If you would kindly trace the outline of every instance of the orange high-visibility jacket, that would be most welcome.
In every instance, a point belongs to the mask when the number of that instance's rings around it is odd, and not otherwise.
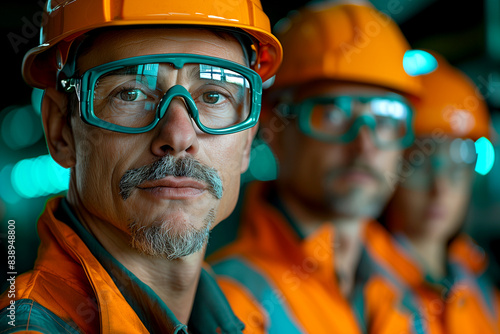
[[[500,305],[498,292],[485,274],[486,264],[485,252],[476,245],[469,237],[462,235],[454,240],[449,249],[448,269],[447,277],[439,281],[435,281],[421,269],[409,250],[408,241],[401,236],[391,237],[382,233],[375,233],[366,236],[365,255],[362,259],[360,267],[365,269],[364,277],[358,281],[358,286],[352,299],[354,308],[362,315],[361,325],[366,333],[375,334],[487,334],[500,333]]]
[[[270,183],[256,183],[249,186],[245,195],[246,199],[238,239],[209,258],[213,269],[218,276],[218,281],[236,314],[245,324],[245,333],[279,333],[350,334],[360,333],[356,319],[347,300],[342,296],[338,286],[334,268],[333,240],[334,232],[331,224],[326,224],[314,234],[302,240],[282,212],[268,201]]]
[[[10,295],[9,288],[0,296],[0,333],[28,332],[33,333],[110,333],[114,334],[129,333],[185,333],[208,333],[241,333],[244,326],[234,315],[221,291],[212,277],[203,268],[200,278],[192,311],[188,326],[179,322],[173,313],[155,293],[109,254],[90,233],[86,231],[76,218],[65,199],[55,198],[47,202],[46,207],[38,222],[38,231],[41,241],[34,269],[15,278],[15,296]],[[10,301],[14,301],[14,311]]]

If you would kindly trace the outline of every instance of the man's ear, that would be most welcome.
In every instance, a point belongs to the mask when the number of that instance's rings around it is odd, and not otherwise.
[[[243,149],[243,151],[241,169],[240,173],[242,174],[248,169],[250,160],[250,156],[252,145],[253,140],[257,132],[259,126],[258,122],[254,127],[250,128],[247,132],[247,134]]]
[[[276,63],[278,55],[276,54],[276,50],[268,45],[260,46],[259,52],[259,56],[257,68],[255,69],[258,74],[262,77],[269,77],[272,71],[276,69],[274,65]]]
[[[75,166],[76,160],[73,133],[70,124],[68,109],[68,99],[66,94],[58,91],[53,88],[47,88],[43,97],[41,113],[48,149],[53,159],[60,165],[65,168],[69,168]]]

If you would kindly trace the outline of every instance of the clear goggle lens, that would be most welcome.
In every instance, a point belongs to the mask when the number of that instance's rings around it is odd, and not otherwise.
[[[82,118],[88,123],[108,130],[126,133],[141,133],[151,130],[165,114],[170,104],[177,100],[184,104],[190,115],[201,130],[211,134],[228,134],[248,129],[256,124],[260,110],[262,82],[258,74],[245,66],[227,60],[207,56],[186,54],[165,54],[134,57],[120,60],[98,66],[89,70],[79,79],[62,80],[63,87],[81,89],[80,94]]]
[[[377,145],[383,147],[394,145],[401,145],[408,146],[413,138],[411,127],[412,110],[410,106],[402,97],[390,95],[388,96],[349,96],[319,97],[305,100],[294,107],[299,110],[299,125],[302,131],[321,140],[327,141],[348,143],[355,139],[361,127],[365,125],[369,128]]]
[[[126,127],[139,128],[151,124],[156,118],[159,104],[164,96],[169,83],[180,77],[186,81],[183,85],[189,92],[197,108],[200,122],[205,126],[212,129],[219,129],[229,127],[240,123],[246,120],[250,114],[251,88],[249,81],[242,75],[236,72],[225,68],[202,64],[187,64],[178,72],[168,64],[152,63],[127,67],[109,72],[100,76],[96,82],[93,101],[93,109],[96,117],[106,122]]]
[[[405,152],[405,158],[401,172],[401,184],[404,188],[425,190],[431,188],[437,178],[446,179],[450,185],[457,185],[471,179],[477,159],[474,141],[467,139],[463,140],[458,138],[453,140],[448,140],[440,144],[427,140],[427,146],[419,145],[419,139],[416,140],[416,144]],[[435,148],[431,151],[429,147]]]

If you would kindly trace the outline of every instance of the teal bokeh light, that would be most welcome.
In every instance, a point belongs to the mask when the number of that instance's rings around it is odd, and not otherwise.
[[[12,185],[14,189],[18,194],[20,196],[24,198],[31,198],[36,197],[36,193],[38,192],[38,184],[33,184],[32,179],[32,174],[31,174],[33,162],[31,159],[26,159],[18,162],[14,167],[12,171],[11,178]]]
[[[59,166],[48,154],[31,159],[25,159],[18,162],[12,169],[11,178],[12,187],[18,195],[24,198],[32,198],[44,196],[61,192],[68,189],[69,183],[69,170]]]
[[[1,169],[0,174],[0,184],[2,185],[0,188],[0,196],[5,203],[11,204],[15,204],[21,199],[17,192],[13,189],[11,179],[12,171],[14,166],[12,164],[8,164]]]
[[[15,150],[28,147],[35,144],[43,135],[43,129],[40,117],[33,109],[31,105],[26,105],[24,106],[11,106],[1,111],[6,114],[6,115],[1,124],[1,136],[6,145],[11,149]]]
[[[69,185],[70,177],[70,170],[62,167],[53,160],[49,154],[43,157],[45,157],[47,164],[46,163],[47,169],[47,173],[53,176],[49,181],[54,188],[52,193],[58,193],[67,190]]]
[[[39,115],[41,114],[41,105],[44,93],[44,90],[36,88],[34,88],[32,92],[31,99],[32,107],[35,112]]]
[[[271,150],[267,144],[263,142],[255,141],[253,149],[252,147],[251,158],[249,168],[249,172],[254,180],[265,181],[275,180],[277,176],[277,172],[278,168],[273,154]]]
[[[47,162],[43,156],[39,156],[33,160],[33,163],[31,172],[31,176],[33,183],[37,188],[34,197],[44,196],[49,194],[54,193],[54,189],[51,185],[49,180],[53,177],[46,177],[51,174],[48,173]]]
[[[475,142],[475,146],[477,154],[477,160],[475,170],[478,174],[485,175],[489,173],[493,167],[495,160],[495,152],[492,144],[486,137],[482,137]]]
[[[411,76],[415,76],[427,74],[432,72],[438,67],[438,63],[434,56],[429,53],[425,51],[419,50],[410,50],[405,53],[403,60],[403,65],[405,72]]]

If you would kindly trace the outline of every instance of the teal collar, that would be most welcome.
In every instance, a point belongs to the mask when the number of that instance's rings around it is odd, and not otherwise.
[[[187,326],[181,323],[174,314],[150,287],[140,280],[119,262],[84,228],[73,212],[65,197],[61,202],[60,209],[56,212],[59,218],[73,229],[108,273],[128,303],[136,313],[150,333],[161,333],[188,334],[188,326],[190,334],[199,333],[241,333],[244,327],[243,323],[234,315],[225,297],[216,282],[206,270],[202,268],[191,315]]]

